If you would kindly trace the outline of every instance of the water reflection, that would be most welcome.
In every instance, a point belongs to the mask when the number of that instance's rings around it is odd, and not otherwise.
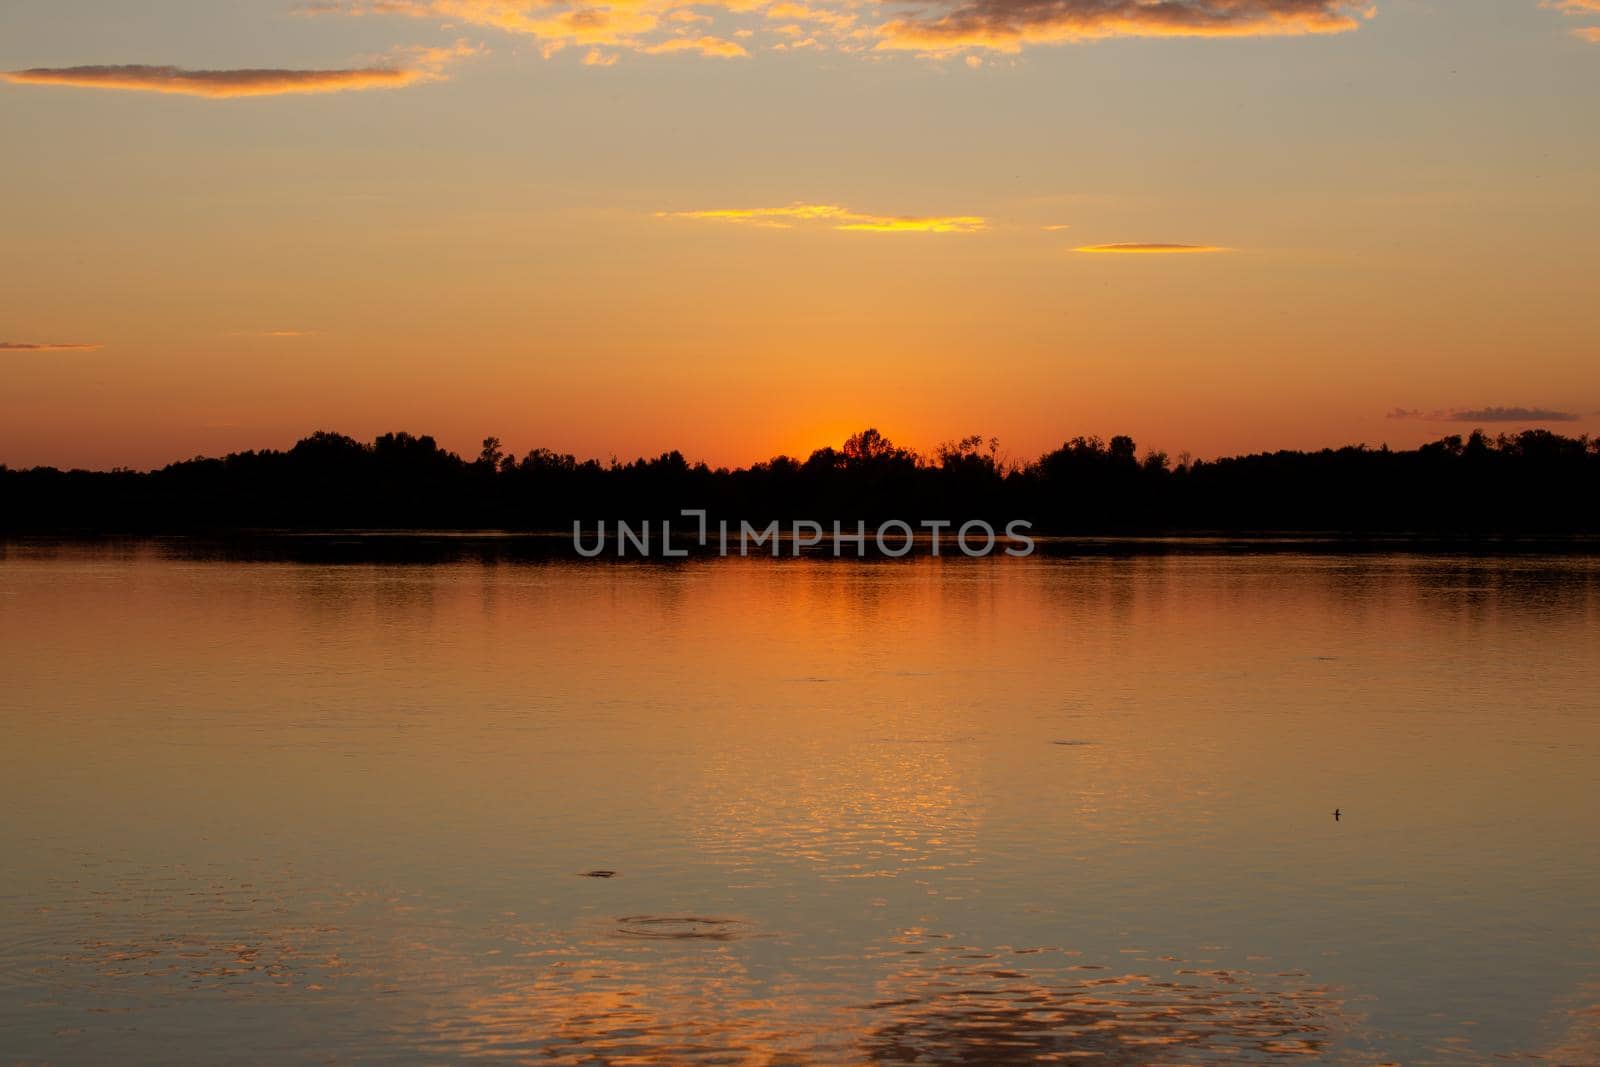
[[[452,1060],[483,1059],[560,1064],[627,1063],[656,1064],[740,1064],[813,1063],[821,1052],[804,1004],[780,998],[778,989],[763,995],[742,959],[722,945],[699,945],[692,956],[679,955],[666,963],[652,953],[597,957],[563,948],[528,953],[526,978],[513,971],[471,984],[487,991],[450,1011],[436,1004],[418,1028],[406,1035],[425,1055]]]
[[[269,1019],[319,1020],[319,1034],[289,1025],[279,1044],[302,1054],[320,1042],[351,1043],[350,1005],[396,994],[408,986],[439,986],[438,971],[424,981],[422,973],[444,961],[434,945],[409,925],[419,900],[399,891],[310,884],[292,872],[247,865],[231,870],[225,864],[147,868],[131,860],[80,860],[81,876],[54,885],[34,904],[23,932],[8,922],[0,954],[7,967],[0,971],[0,1031],[10,1035],[8,1052],[33,1052],[54,1063],[103,1061],[107,1046],[122,1048],[115,1058],[165,1060],[164,1042],[249,1041]]]
[[[622,936],[655,940],[688,940],[731,941],[748,935],[748,925],[737,919],[694,916],[664,916],[636,915],[619,918],[616,931]]]
[[[801,863],[825,881],[940,876],[943,884],[954,885],[960,869],[972,864],[977,820],[961,778],[976,772],[969,743],[956,739],[881,739],[852,745],[846,753],[831,753],[821,746],[758,753],[744,747],[727,749],[706,763],[699,787],[686,803],[689,832],[706,858],[730,867],[740,879],[771,881],[783,865]]]
[[[219,1048],[253,1062],[966,1063],[1593,1062],[1600,873],[1593,861],[1600,570],[1591,559],[1097,551],[1012,564],[743,562],[577,567],[519,559],[499,545],[445,543],[445,561],[416,565],[396,541],[388,559],[278,557],[242,562],[166,545],[9,550],[0,569],[0,807],[7,882],[0,900],[0,1046],[10,1058],[51,1062],[214,1062]]]
[[[1239,970],[1172,969],[1150,973],[1099,973],[1098,965],[1084,965],[1092,975],[1076,978],[1039,968],[1031,955],[941,947],[922,967],[898,973],[880,985],[880,1000],[867,1008],[875,1017],[861,1046],[872,1062],[1008,1065],[1073,1062],[1120,1064],[1269,1062],[1287,1058],[1324,1056],[1337,1031],[1348,1026],[1342,1003],[1327,990],[1286,976],[1272,977]]]
[[[1340,998],[1298,974],[1271,976],[1236,970],[1194,971],[1169,963],[1149,973],[1114,973],[1102,965],[1071,963],[1069,954],[1051,949],[989,950],[938,942],[938,936],[915,930],[850,962],[838,959],[813,975],[766,975],[759,961],[717,942],[664,954],[653,947],[623,954],[601,943],[532,946],[522,954],[528,977],[518,981],[516,968],[473,977],[472,988],[488,980],[498,988],[450,1012],[435,1006],[416,1040],[450,1058],[532,1059],[555,1063],[925,1063],[1002,1065],[1059,1062],[1126,1064],[1275,1063],[1324,1056],[1353,1023]],[[852,1003],[844,994],[860,981],[863,966],[872,976],[867,997]]]
[[[1533,1058],[1539,1061],[1560,1064],[1600,1064],[1600,984],[1591,984],[1582,989],[1575,997],[1571,998],[1572,1006],[1564,1008],[1559,1014],[1557,1023],[1558,1035],[1552,1046]]]

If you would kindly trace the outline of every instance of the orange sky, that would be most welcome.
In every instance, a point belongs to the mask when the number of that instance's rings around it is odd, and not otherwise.
[[[359,3],[18,0],[0,12],[0,131],[9,147],[0,200],[0,463],[144,467],[199,453],[288,445],[313,430],[427,432],[463,452],[492,432],[518,452],[540,445],[604,459],[677,449],[718,464],[809,451],[870,423],[918,449],[980,431],[1026,459],[1077,433],[1131,433],[1143,445],[1199,455],[1363,441],[1401,446],[1472,427],[1600,430],[1592,283],[1600,273],[1600,57],[1593,4],[1503,0],[1357,5],[1330,0],[1176,0],[1168,4],[948,0],[917,12],[869,3],[456,0]]]

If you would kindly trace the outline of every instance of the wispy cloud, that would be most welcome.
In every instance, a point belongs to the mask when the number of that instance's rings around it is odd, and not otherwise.
[[[1393,408],[1386,417],[1390,419],[1447,422],[1501,423],[1575,422],[1581,420],[1582,416],[1576,413],[1535,407],[1507,406],[1491,406],[1477,409],[1452,409],[1427,412],[1416,409]]]
[[[73,343],[53,343],[15,342],[0,342],[0,351],[91,351],[100,349],[103,345],[97,344]]]
[[[682,37],[673,37],[653,44],[641,45],[638,50],[647,54],[666,54],[678,52],[693,52],[701,55],[728,58],[748,56],[748,51],[737,42],[712,36],[701,36],[696,38]]]
[[[1074,249],[1075,252],[1094,254],[1151,255],[1202,254],[1225,253],[1233,250],[1222,246],[1167,243],[1114,243],[1082,246]]]
[[[1540,7],[1557,11],[1567,15],[1583,17],[1591,17],[1600,16],[1600,0],[1542,0]],[[1600,44],[1600,26],[1586,26],[1569,30],[1570,35],[1586,42]]]
[[[765,8],[763,15],[769,20],[789,22],[801,22],[814,23],[842,30],[852,27],[857,20],[854,14],[825,7],[792,2],[788,0],[780,0]]]
[[[845,231],[890,233],[916,232],[935,233],[971,233],[985,230],[989,224],[986,218],[975,216],[901,216],[866,214],[837,205],[796,202],[783,207],[726,209],[668,212],[658,212],[656,217],[712,221],[776,229],[790,229],[800,225],[810,225]]]
[[[454,61],[483,51],[480,47],[462,40],[444,47],[419,46],[397,49],[387,61],[375,65],[343,69],[190,69],[173,66],[131,65],[95,65],[58,68],[36,68],[0,73],[0,79],[16,84],[41,85],[174,94],[220,99],[298,94],[313,94],[400,87],[444,78],[444,69]]]
[[[876,49],[943,53],[975,48],[1015,53],[1028,44],[1055,44],[1121,37],[1238,37],[1295,36],[1348,33],[1376,14],[1370,3],[1345,0],[962,0],[950,7],[929,9],[931,13],[889,21],[878,28]]]
[[[219,99],[290,94],[325,93],[406,86],[437,77],[435,73],[426,70],[383,67],[329,70],[257,69],[223,70],[193,70],[170,66],[122,65],[31,69],[0,73],[0,78],[12,83],[177,94]]]
[[[464,23],[532,37],[544,42],[547,57],[570,45],[610,45],[640,48],[642,44],[689,38],[659,37],[663,9],[688,5],[665,0],[627,0],[614,4],[553,0],[314,0],[297,8],[301,14],[384,15],[398,15],[450,25]],[[653,42],[645,40],[654,34],[658,38]]]

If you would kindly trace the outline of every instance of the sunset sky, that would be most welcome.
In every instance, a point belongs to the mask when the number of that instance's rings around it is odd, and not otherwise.
[[[492,432],[518,453],[538,445],[600,458],[680,450],[719,465],[811,450],[869,424],[918,449],[970,433],[997,434],[1014,458],[1032,457],[1072,435],[1130,433],[1144,446],[1200,455],[1362,442],[1403,446],[1475,426],[1600,432],[1600,0],[926,0],[536,2],[529,0],[4,0],[0,24],[0,464],[149,467],[196,454],[287,445],[314,430],[427,432],[463,452]]]

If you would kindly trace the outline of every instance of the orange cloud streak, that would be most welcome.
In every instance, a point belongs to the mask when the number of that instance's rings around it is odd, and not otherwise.
[[[187,95],[216,99],[293,94],[322,93],[400,87],[440,77],[435,72],[381,67],[337,70],[246,69],[240,70],[191,70],[169,66],[121,65],[31,69],[1,73],[0,78],[15,84],[46,85]]]
[[[1078,247],[1073,250],[1080,253],[1101,254],[1141,254],[1145,255],[1198,254],[1222,253],[1232,251],[1228,248],[1219,246],[1166,243],[1113,243]]]
[[[799,223],[820,223],[837,230],[861,232],[904,232],[971,233],[987,229],[987,219],[976,216],[894,216],[865,214],[837,205],[796,202],[784,207],[707,210],[657,213],[658,217],[727,222],[767,228],[788,229]]]
[[[1016,54],[1025,44],[1051,44],[1122,37],[1248,37],[1335,34],[1353,31],[1376,10],[1341,0],[1062,0],[970,0],[937,18],[909,18],[890,21],[878,28],[876,50],[910,50],[937,54],[976,48]]]
[[[711,36],[702,36],[697,38],[670,38],[655,44],[639,46],[639,51],[649,54],[667,54],[676,52],[691,51],[703,56],[711,56],[729,58],[743,57],[749,54],[744,47],[733,41]]]

